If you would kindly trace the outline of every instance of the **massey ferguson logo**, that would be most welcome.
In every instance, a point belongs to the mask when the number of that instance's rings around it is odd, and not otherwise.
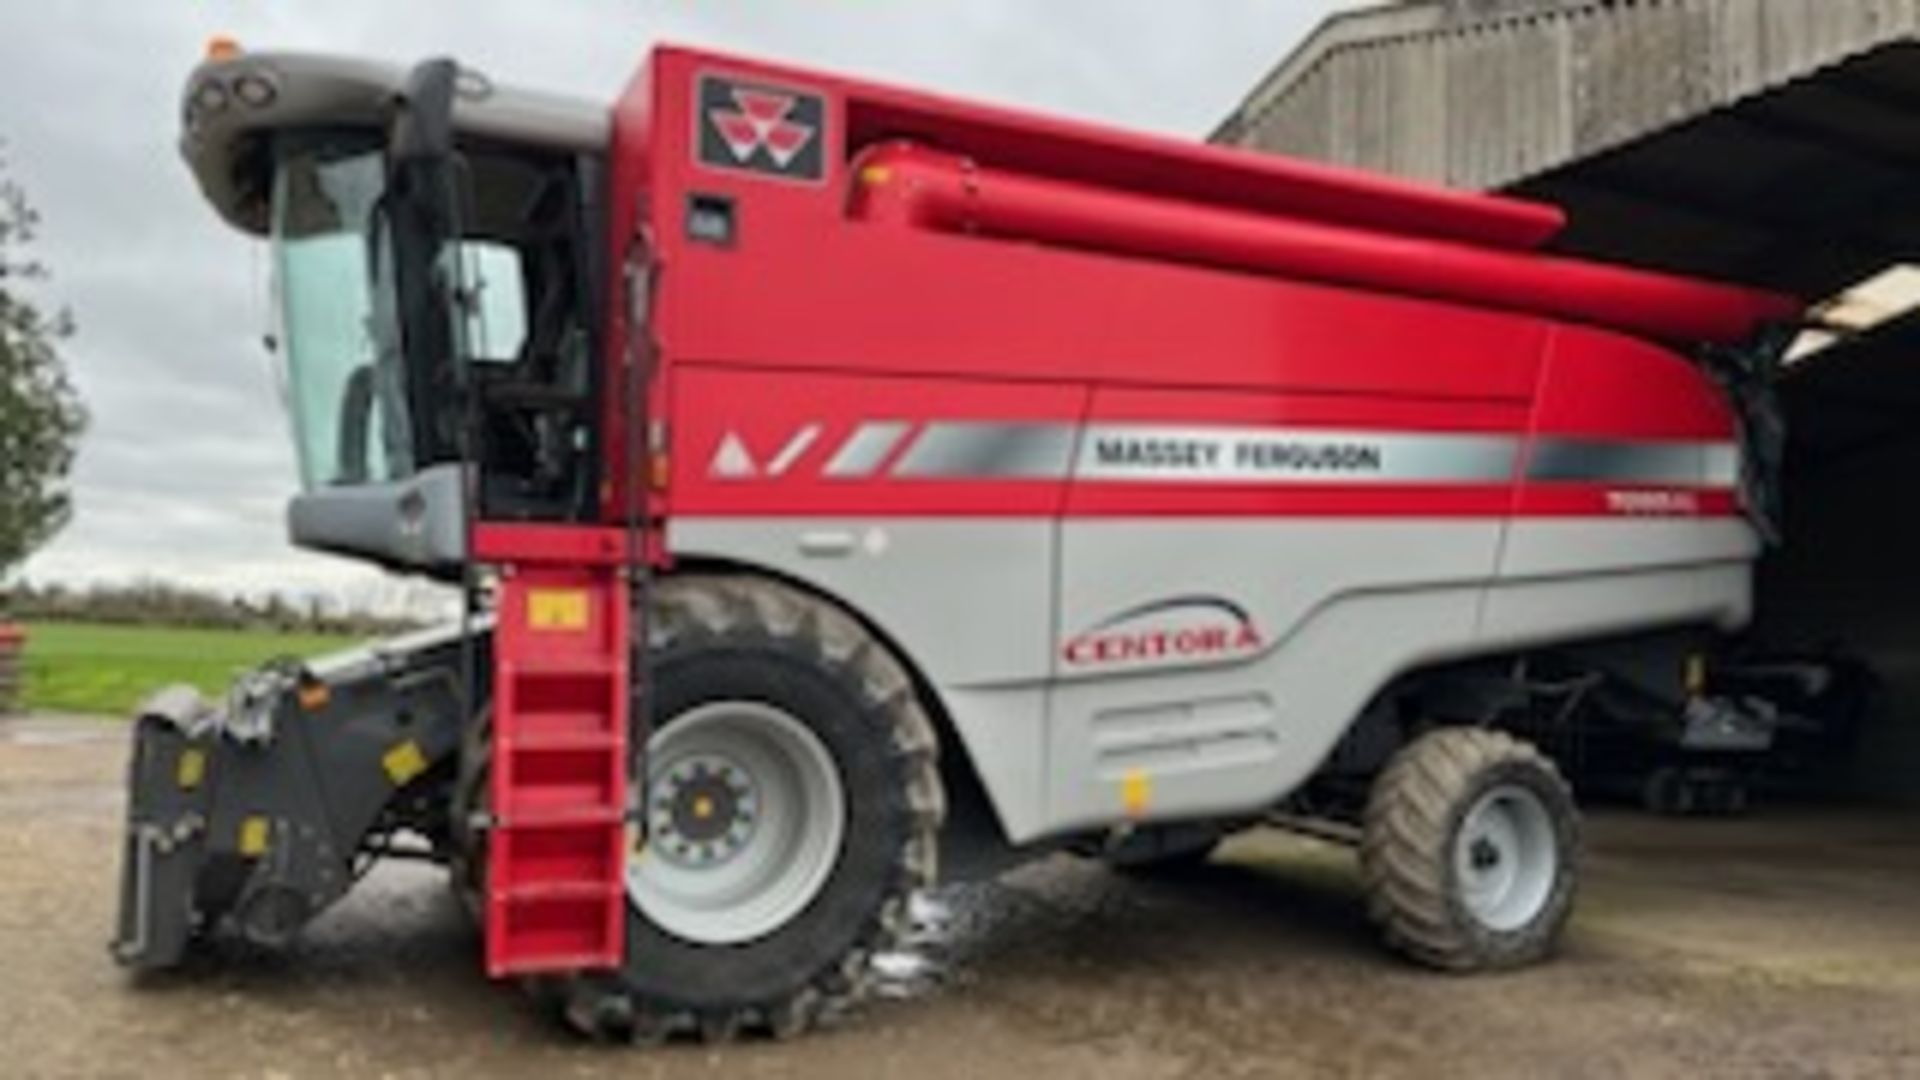
[[[703,75],[698,81],[698,157],[702,164],[717,168],[815,182],[825,178],[825,106],[823,97],[727,78]]]
[[[728,430],[717,446],[709,467],[709,477],[720,480],[750,480],[764,477],[777,478],[784,476],[821,435],[821,424],[808,424],[799,429],[762,464],[736,430]]]
[[[1063,647],[1063,661],[1073,667],[1154,661],[1204,660],[1250,654],[1264,647],[1264,639],[1248,612],[1238,604],[1218,596],[1175,597],[1138,606],[1110,617],[1068,640]]]

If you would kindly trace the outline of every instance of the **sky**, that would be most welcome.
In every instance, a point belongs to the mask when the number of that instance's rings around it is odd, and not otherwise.
[[[37,252],[55,274],[40,298],[71,308],[80,330],[63,351],[94,419],[76,467],[74,522],[24,569],[36,583],[158,579],[238,593],[316,593],[359,606],[394,607],[417,592],[353,562],[297,552],[285,543],[283,509],[297,482],[290,438],[272,362],[260,342],[271,329],[265,249],[223,225],[201,200],[176,152],[179,87],[213,34],[231,35],[247,47],[347,53],[404,61],[449,54],[496,80],[611,102],[652,43],[668,41],[785,60],[935,91],[1199,139],[1328,12],[1355,4],[1333,0],[570,0],[92,0],[86,3],[0,2],[0,155],[44,216]]]

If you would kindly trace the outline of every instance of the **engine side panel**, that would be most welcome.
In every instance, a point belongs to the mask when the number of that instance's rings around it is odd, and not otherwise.
[[[1538,398],[1466,400],[1335,392],[1291,393],[772,371],[721,364],[677,367],[669,545],[676,554],[731,559],[797,578],[855,607],[907,653],[938,689],[1009,833],[1016,841],[1128,820],[1163,820],[1247,812],[1278,800],[1313,773],[1372,695],[1399,673],[1445,660],[1679,624],[1737,625],[1747,617],[1747,569],[1757,545],[1737,506],[1732,421],[1702,373],[1658,349],[1541,328]],[[1491,356],[1489,378],[1517,361]]]
[[[1741,453],[1736,419],[1724,396],[1702,370],[1667,351],[1619,336],[1578,328],[1561,328],[1553,334],[1531,420],[1529,455],[1501,553],[1499,582],[1489,593],[1480,631],[1490,647],[1639,630],[1689,622],[1735,629],[1752,617],[1751,566],[1760,554],[1760,536],[1741,512]]]

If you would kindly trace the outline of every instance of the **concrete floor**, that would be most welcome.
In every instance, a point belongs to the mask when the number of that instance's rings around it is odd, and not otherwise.
[[[1238,839],[1209,870],[1181,883],[1138,884],[1064,858],[1034,865],[996,884],[945,891],[929,913],[934,939],[891,996],[834,1030],[791,1043],[644,1051],[582,1045],[538,1015],[517,992],[482,980],[474,941],[432,870],[379,871],[286,957],[229,956],[189,974],[135,987],[105,956],[117,864],[123,727],[103,721],[13,721],[0,723],[0,1071],[8,1077],[603,1076],[1039,1077],[1492,1076],[1914,1076],[1920,1063],[1920,821],[1854,813],[1764,812],[1742,822],[1666,823],[1620,814],[1592,822],[1586,890],[1563,957],[1540,969],[1497,978],[1447,978],[1409,969],[1378,951],[1361,917],[1355,874],[1344,851],[1269,833]]]

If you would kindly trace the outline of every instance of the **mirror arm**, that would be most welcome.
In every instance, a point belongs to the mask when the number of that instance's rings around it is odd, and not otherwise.
[[[459,74],[458,64],[448,57],[421,62],[410,73],[404,91],[394,103],[389,132],[389,161],[392,168],[422,163],[443,163],[453,155],[455,142],[453,112]]]

